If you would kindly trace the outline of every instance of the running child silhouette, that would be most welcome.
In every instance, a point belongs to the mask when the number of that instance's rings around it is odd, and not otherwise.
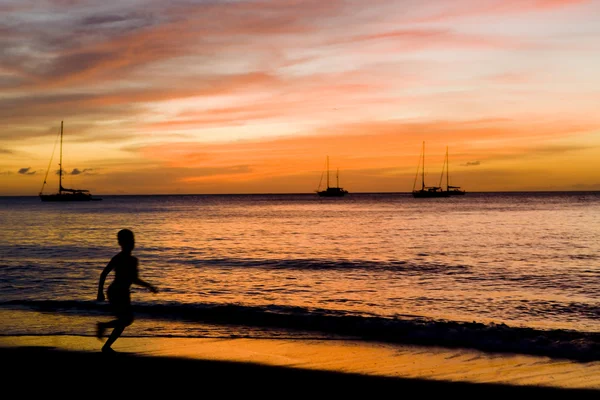
[[[135,284],[148,288],[152,293],[157,293],[158,289],[153,285],[143,280],[138,277],[138,259],[132,254],[135,244],[134,234],[131,230],[123,229],[118,232],[117,238],[122,250],[116,255],[111,260],[101,273],[99,281],[97,300],[101,302],[105,300],[103,287],[107,276],[113,269],[115,272],[114,281],[109,285],[107,292],[108,298],[112,311],[117,319],[107,322],[98,322],[96,336],[101,340],[107,328],[113,328],[112,332],[102,348],[102,351],[106,353],[115,353],[111,346],[120,336],[126,327],[132,324],[134,319],[130,296],[130,285]]]

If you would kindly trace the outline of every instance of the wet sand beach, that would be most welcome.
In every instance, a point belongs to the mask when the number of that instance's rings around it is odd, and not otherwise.
[[[404,397],[409,394],[486,395],[563,395],[592,398],[600,393],[600,362],[585,363],[539,357],[503,354],[498,355],[458,349],[430,348],[332,340],[328,341],[256,339],[129,338],[121,338],[114,347],[118,354],[110,355],[100,353],[101,342],[92,337],[70,336],[4,336],[0,340],[6,388],[19,388],[51,395],[83,390],[93,393],[100,388],[114,387],[125,393],[150,394],[184,392],[203,394],[207,391],[214,395],[241,394],[265,397],[311,396],[367,393],[376,394],[390,393],[394,397]]]

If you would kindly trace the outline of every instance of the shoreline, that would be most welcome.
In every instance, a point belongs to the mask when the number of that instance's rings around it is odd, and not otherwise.
[[[65,374],[69,376],[79,376],[79,381],[92,383],[108,367],[116,365],[111,361],[118,360],[119,368],[126,368],[147,379],[170,380],[189,374],[211,375],[214,381],[226,379],[228,375],[241,373],[245,376],[265,380],[265,372],[284,381],[294,382],[302,376],[310,382],[337,380],[362,386],[377,385],[436,389],[492,393],[498,390],[519,391],[562,391],[597,394],[600,389],[600,362],[580,362],[542,357],[508,354],[493,354],[464,349],[453,349],[371,343],[347,340],[269,339],[218,339],[122,337],[112,347],[119,353],[113,357],[100,352],[102,343],[93,337],[79,336],[1,336],[0,341],[0,353],[8,365],[31,365],[40,371],[34,378],[51,381]],[[11,377],[15,368],[10,368],[7,377]],[[14,378],[19,379],[21,374],[16,373]],[[52,365],[61,365],[53,370]]]

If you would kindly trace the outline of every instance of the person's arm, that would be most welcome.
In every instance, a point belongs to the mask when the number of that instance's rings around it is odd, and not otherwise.
[[[148,289],[153,293],[158,293],[158,289],[153,285],[150,283],[143,280],[138,277],[132,282]]]
[[[103,287],[107,276],[112,270],[115,267],[112,259],[107,265],[102,272],[100,276],[98,287],[97,301],[104,301],[105,299]]]
[[[139,272],[138,267],[139,261],[137,258],[133,257],[135,261],[135,269],[134,278],[131,283],[144,287],[148,289],[153,293],[157,293],[158,289],[153,285],[139,278]]]

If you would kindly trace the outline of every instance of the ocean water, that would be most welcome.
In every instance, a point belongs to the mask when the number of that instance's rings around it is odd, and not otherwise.
[[[408,194],[352,194],[344,198],[323,198],[313,195],[103,196],[103,201],[80,203],[43,203],[36,197],[0,197],[0,318],[2,335],[94,335],[95,322],[111,318],[106,305],[95,302],[99,273],[119,249],[116,239],[117,230],[129,227],[136,235],[135,255],[140,259],[140,277],[157,285],[161,293],[152,294],[140,287],[131,288],[137,319],[123,336],[357,338],[367,340],[472,347],[495,351],[515,351],[580,358],[600,359],[600,192],[559,192],[555,193],[475,193],[444,199],[415,199]]]

